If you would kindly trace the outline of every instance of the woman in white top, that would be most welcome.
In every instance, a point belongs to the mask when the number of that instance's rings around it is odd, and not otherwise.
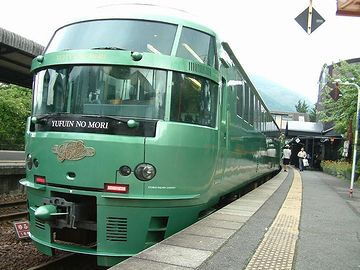
[[[301,151],[299,151],[297,155],[299,158],[299,170],[302,171],[303,171],[304,167],[303,163],[303,159],[307,157],[306,151],[305,153],[303,146],[301,149]]]
[[[283,150],[283,154],[282,158],[283,158],[284,171],[286,172],[289,164],[290,164],[291,150],[289,148],[291,147],[288,145],[287,144]]]

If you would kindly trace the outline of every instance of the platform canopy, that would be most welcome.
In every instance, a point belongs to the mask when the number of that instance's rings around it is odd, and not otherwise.
[[[290,138],[302,137],[315,138],[327,138],[342,139],[342,138],[341,134],[337,134],[332,127],[328,129],[325,129],[325,125],[321,122],[314,122],[292,121],[288,121],[287,124],[288,124],[287,131],[287,137]]]
[[[29,88],[31,88],[32,82],[32,75],[30,72],[31,63],[32,59],[43,52],[44,48],[43,46],[14,33],[4,29],[0,27],[0,82],[9,83]]]

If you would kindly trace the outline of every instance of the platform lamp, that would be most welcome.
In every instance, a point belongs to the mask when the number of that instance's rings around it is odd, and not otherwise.
[[[360,88],[358,84],[351,82],[345,81],[347,82],[343,82],[339,79],[337,79],[333,81],[339,85],[345,85],[352,86],[356,87],[356,88],[358,92],[357,106],[356,123],[355,137],[353,151],[352,171],[349,192],[349,196],[352,197],[353,195],[353,190],[356,167],[357,152],[358,136],[359,122],[360,118],[359,114],[360,112],[359,108],[360,100]]]

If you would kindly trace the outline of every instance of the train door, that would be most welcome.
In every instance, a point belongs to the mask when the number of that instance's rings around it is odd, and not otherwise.
[[[217,166],[215,174],[215,184],[219,183],[223,180],[226,163],[227,155],[228,142],[229,130],[229,118],[230,114],[229,110],[228,95],[226,83],[226,79],[222,78],[221,94],[220,112],[220,118],[218,138],[218,153]]]

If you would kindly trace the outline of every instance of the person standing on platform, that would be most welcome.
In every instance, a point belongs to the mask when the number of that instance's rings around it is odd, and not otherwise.
[[[290,146],[287,144],[283,150],[283,156],[282,154],[284,169],[285,173],[286,172],[288,168],[289,163],[290,165],[290,161],[291,153]]]
[[[300,151],[299,151],[297,155],[299,159],[299,170],[302,171],[303,171],[304,167],[303,160],[304,159],[307,157],[306,151],[305,153],[303,146]]]

